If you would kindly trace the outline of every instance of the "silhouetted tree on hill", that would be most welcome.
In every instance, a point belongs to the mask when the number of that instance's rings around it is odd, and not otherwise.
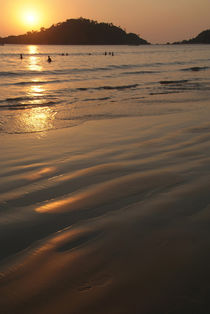
[[[173,44],[210,44],[210,30],[206,30],[204,31],[203,31],[194,38],[193,38],[189,40],[184,40],[180,42],[176,42]]]
[[[80,44],[95,44],[99,45],[108,44],[120,44],[118,45],[127,44],[149,44],[146,40],[142,39],[137,35],[132,33],[128,34],[122,29],[119,27],[115,26],[111,23],[98,23],[97,21],[81,18],[77,19],[69,19],[61,23],[53,24],[50,28],[46,29],[43,27],[38,31],[31,31],[26,34],[17,36],[11,36],[4,38],[4,43],[15,44],[69,44],[73,45]]]

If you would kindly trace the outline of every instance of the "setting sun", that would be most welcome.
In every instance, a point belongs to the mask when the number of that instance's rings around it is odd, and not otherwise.
[[[26,21],[30,24],[34,24],[36,21],[36,17],[34,13],[26,13],[26,17],[25,15]]]
[[[40,21],[38,13],[35,11],[24,11],[22,14],[22,21],[25,25],[30,26],[37,26],[38,23],[39,25],[39,19]]]

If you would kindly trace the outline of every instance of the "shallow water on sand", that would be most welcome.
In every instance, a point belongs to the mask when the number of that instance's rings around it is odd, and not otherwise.
[[[0,101],[0,132],[7,133],[19,133],[40,132],[77,125],[86,121],[124,117],[166,114],[175,111],[184,111],[183,102],[204,99],[209,99],[210,81],[210,61],[208,45],[159,46],[59,46],[5,45],[0,47],[0,86],[1,90]],[[46,62],[48,54],[52,57],[53,63]],[[114,52],[114,56],[103,54],[106,52]],[[169,100],[170,106],[164,105]],[[20,60],[20,53],[24,55]]]
[[[98,47],[36,47],[32,56],[25,53],[32,46],[4,46],[5,54],[0,56],[5,64],[14,64],[6,70],[13,73],[1,80],[2,91],[0,109],[1,114],[0,195],[0,313],[44,313],[78,314],[111,313],[176,314],[209,313],[210,241],[210,124],[208,120],[210,112],[209,75],[207,46]],[[26,66],[34,56],[41,63],[42,69],[37,77],[37,67],[20,76],[19,65]],[[115,51],[115,57],[102,55],[105,49]],[[32,84],[33,76],[48,83]],[[49,65],[45,62],[47,55],[51,55],[53,63]],[[36,95],[28,93],[32,86],[37,88]],[[24,52],[24,60],[19,60],[17,55]],[[68,52],[69,56],[61,56],[62,51]]]

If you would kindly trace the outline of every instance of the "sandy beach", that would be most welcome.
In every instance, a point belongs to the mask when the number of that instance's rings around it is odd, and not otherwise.
[[[33,134],[1,134],[1,212],[0,245],[1,249],[0,296],[1,313],[44,314],[48,313],[77,314],[101,314],[105,313],[122,314],[132,313],[153,314],[174,313],[178,314],[197,313],[205,314],[210,312],[209,297],[210,256],[209,252],[210,238],[209,224],[210,212],[210,196],[209,192],[210,168],[209,103],[203,101],[192,105],[196,110],[160,115],[92,121],[87,122],[74,127]]]
[[[209,22],[210,0],[190,1],[125,0],[107,1],[83,0],[75,1],[61,0],[57,1],[0,0],[1,5],[0,34],[0,314],[210,314],[210,76],[210,26]]]

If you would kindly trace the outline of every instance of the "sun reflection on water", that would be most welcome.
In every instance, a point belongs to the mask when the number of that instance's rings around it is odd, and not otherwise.
[[[36,46],[30,45],[29,47],[28,45],[29,60],[28,65],[28,69],[32,71],[42,71],[43,68],[42,67],[40,63],[40,61],[41,61],[39,56],[36,56],[36,55],[38,52],[38,47]]]
[[[28,45],[28,48],[27,46],[29,54],[34,54],[38,53],[38,47],[35,45]]]
[[[48,130],[53,128],[53,122],[55,118],[56,112],[54,112],[48,107],[36,107],[38,108],[34,108],[23,111],[19,118],[19,122],[24,130],[24,132],[40,132]]]
[[[29,100],[29,104],[34,105],[44,105],[46,102],[46,90],[43,86],[34,84],[28,87],[27,92],[27,96]],[[38,82],[38,80],[34,79],[33,81],[34,83]]]
[[[28,66],[29,70],[34,71],[42,71],[42,66],[38,63],[40,58],[35,56],[29,56],[29,61]]]
[[[18,114],[16,122],[17,131],[22,133],[32,133],[37,132],[40,134],[37,136],[41,136],[45,135],[46,131],[52,129],[54,126],[54,122],[57,112],[49,107],[49,96],[45,87],[41,84],[43,80],[43,78],[40,82],[39,74],[43,69],[41,64],[41,60],[38,54],[38,47],[34,45],[28,45],[28,52],[29,56],[27,66],[29,70],[37,72],[37,76],[32,78],[29,85],[27,84],[25,88],[25,92],[26,96],[21,103],[25,109],[20,111],[22,113]]]
[[[40,96],[41,93],[42,95],[45,91],[46,90],[42,87],[44,86],[36,85],[32,85],[31,87],[30,85],[29,92],[29,93],[35,96]]]

